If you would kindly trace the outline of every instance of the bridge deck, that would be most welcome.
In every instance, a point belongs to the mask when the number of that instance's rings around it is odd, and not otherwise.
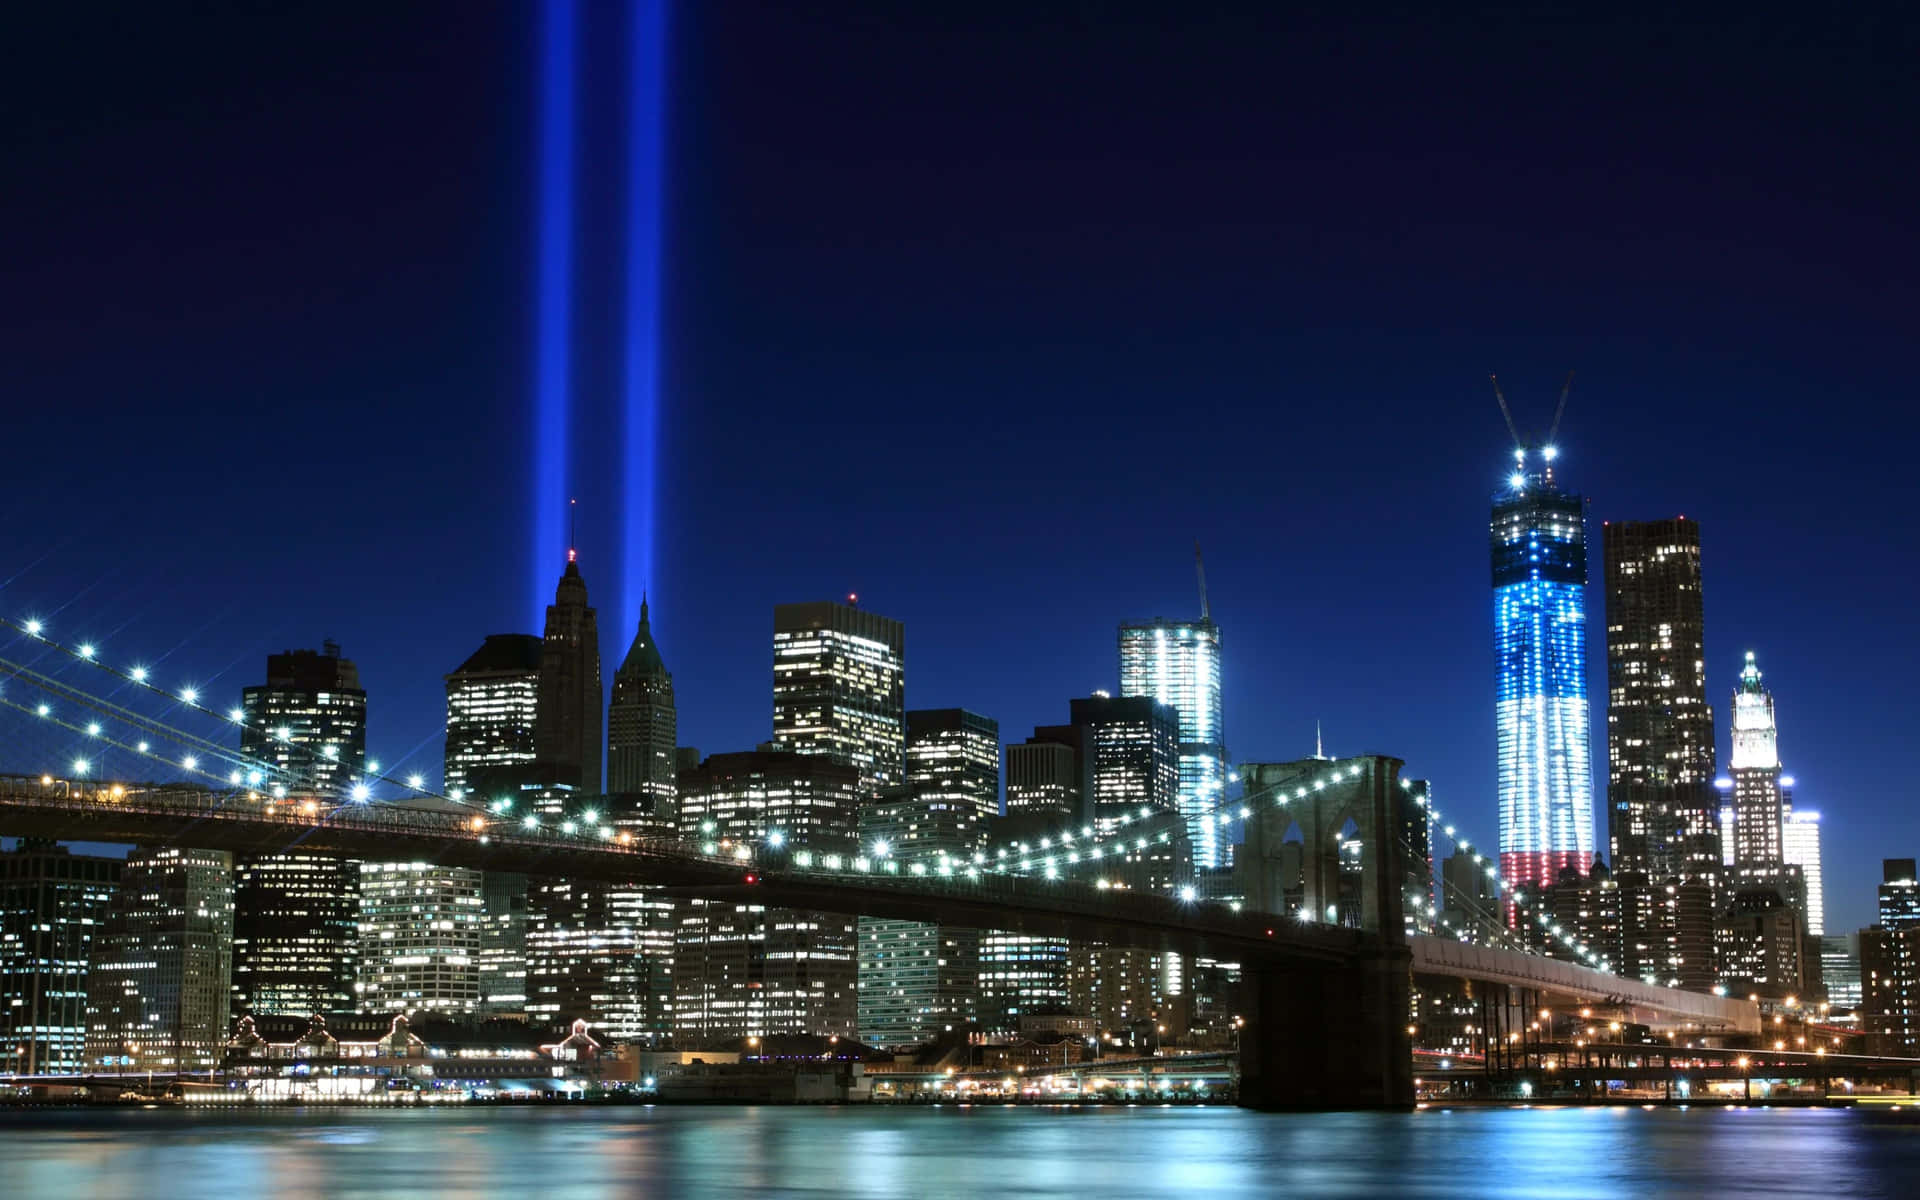
[[[1750,1001],[1661,987],[1534,954],[1465,943],[1451,939],[1418,935],[1410,938],[1415,973],[1503,983],[1637,1010],[1660,1019],[1646,1022],[1660,1025],[1676,1020],[1711,1029],[1756,1033],[1762,1028],[1759,1006]]]
[[[188,846],[246,854],[300,851],[369,860],[411,859],[443,865],[659,887],[686,897],[1024,932],[1120,945],[1186,950],[1236,961],[1245,957],[1340,964],[1384,943],[1381,936],[1343,927],[1237,912],[1130,889],[1101,890],[1075,881],[1000,875],[942,877],[800,867],[785,857],[758,863],[702,853],[698,847],[672,839],[599,840],[442,809],[351,806],[329,808],[295,798],[278,802],[250,795],[181,788],[136,788],[71,795],[27,779],[0,781],[0,833],[98,842]]]

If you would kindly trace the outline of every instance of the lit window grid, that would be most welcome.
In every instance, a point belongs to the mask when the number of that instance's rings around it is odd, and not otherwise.
[[[473,776],[479,769],[529,763],[536,758],[535,727],[538,704],[538,673],[529,673],[481,678],[452,677],[447,685],[448,711],[446,730],[445,784],[448,789],[470,789]]]
[[[23,1073],[80,1074],[86,1069],[88,963],[116,894],[115,865],[84,856],[48,855],[24,849],[0,856],[0,951],[0,1046],[6,1047],[10,1069]]]
[[[1803,810],[1792,813],[1784,823],[1783,846],[1784,862],[1800,867],[1805,884],[1807,933],[1814,936],[1824,936],[1824,890],[1821,857],[1820,815],[1816,812]]]
[[[999,804],[999,782],[1000,750],[997,732],[966,728],[945,730],[911,740],[906,747],[907,781],[917,797],[930,801],[945,801],[970,805],[982,818],[997,815]]]
[[[1496,589],[1497,707],[1501,851],[1523,862],[1546,861],[1532,856],[1577,855],[1581,866],[1591,861],[1593,848],[1588,701],[1586,694],[1584,585],[1530,579]]]
[[[883,642],[831,630],[781,631],[774,634],[774,738],[795,752],[832,755],[859,768],[864,784],[875,788],[902,782],[904,738],[904,672],[901,657]]]
[[[249,757],[267,762],[322,794],[341,793],[364,771],[366,699],[361,691],[309,692],[273,687],[248,687],[242,692],[241,752]],[[323,752],[327,746],[337,747],[337,757],[329,757]]]
[[[1752,691],[1743,690],[1735,693],[1730,769],[1757,769],[1778,768],[1777,732],[1772,696],[1764,690]]]
[[[1733,784],[1734,836],[1731,840],[1735,847],[1735,862],[1739,865],[1772,865],[1784,862],[1783,828],[1786,817],[1786,807],[1778,768],[1736,768],[1729,771]]]
[[[1222,739],[1221,652],[1219,630],[1210,620],[1194,622],[1129,623],[1120,628],[1121,695],[1148,696],[1175,709],[1178,716],[1180,745],[1176,807],[1187,820],[1196,866],[1210,869],[1221,864],[1224,854],[1220,830],[1204,817],[1223,800],[1227,758]]]
[[[480,1001],[479,958],[484,916],[482,874],[478,870],[437,866],[419,862],[361,863],[360,885],[359,974],[355,987],[363,1010],[409,1012],[420,1009],[460,1013],[474,1012]]]

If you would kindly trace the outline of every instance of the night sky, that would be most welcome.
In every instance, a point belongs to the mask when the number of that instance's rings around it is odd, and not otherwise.
[[[846,594],[907,624],[909,707],[968,706],[999,719],[1005,741],[1066,718],[1067,698],[1115,685],[1118,620],[1197,614],[1191,543],[1200,539],[1226,650],[1226,740],[1241,761],[1303,757],[1323,720],[1330,753],[1394,753],[1489,847],[1496,834],[1487,509],[1511,458],[1485,376],[1497,370],[1523,427],[1545,425],[1566,370],[1579,370],[1561,434],[1561,481],[1590,497],[1596,585],[1600,520],[1689,515],[1704,531],[1710,691],[1722,732],[1740,654],[1759,653],[1800,803],[1826,813],[1829,931],[1867,923],[1881,855],[1920,853],[1914,790],[1915,373],[1917,25],[1890,14],[1579,17],[1351,7],[682,4],[671,39],[653,617],[679,696],[682,742],[714,753],[769,736],[771,606]],[[438,775],[444,675],[492,632],[538,631],[529,603],[537,78],[534,10],[500,5],[48,6],[11,30],[0,85],[0,383],[7,429],[0,609],[233,701],[275,651],[335,637],[363,672],[376,757]],[[634,620],[618,559],[626,109],[624,7],[584,5],[573,356],[579,548],[611,671]],[[75,742],[0,713],[1,771],[60,770]],[[1592,692],[1604,696],[1602,604],[1591,600]]]

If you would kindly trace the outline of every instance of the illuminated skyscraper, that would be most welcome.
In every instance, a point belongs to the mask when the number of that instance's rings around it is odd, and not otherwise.
[[[913,710],[905,714],[907,782],[914,797],[926,804],[966,808],[975,827],[982,829],[987,818],[998,814],[1000,783],[999,725],[994,719],[962,709]]]
[[[1105,834],[1122,815],[1139,816],[1145,810],[1177,812],[1179,783],[1179,721],[1174,709],[1149,697],[1111,697],[1098,693],[1070,701],[1071,718],[1083,745],[1087,786],[1081,819]]]
[[[671,1033],[675,904],[657,892],[628,884],[536,877],[529,883],[526,964],[527,1012],[536,1024],[553,1025],[584,1018],[603,1043],[656,1043]],[[676,831],[674,782],[677,723],[673,685],[653,636],[644,598],[636,631],[613,681],[612,701],[607,710],[607,767],[610,792],[604,800],[608,823],[639,836],[672,836]],[[560,811],[568,794],[548,789],[530,800],[536,811]]]
[[[528,1014],[528,921],[529,879],[523,874],[486,870],[482,880],[482,922],[477,970],[480,997],[476,1011],[481,1016],[524,1020]]]
[[[481,871],[416,862],[360,863],[360,956],[357,984],[359,1010],[378,1014],[428,1012],[470,1015],[481,1008],[480,957],[486,910]]]
[[[1883,859],[1883,881],[1877,890],[1878,924],[1890,929],[1906,929],[1920,927],[1920,871],[1916,871],[1916,860],[1912,858],[1898,859]]]
[[[861,808],[860,841],[870,851],[883,843],[891,856],[918,860],[943,851],[963,859],[982,845],[989,817],[997,814],[999,799],[999,730],[996,720],[962,709],[913,710],[906,714],[906,785]],[[975,929],[863,916],[857,926],[859,970],[858,1014],[860,1037],[869,1044],[895,1046],[921,1043],[974,1022],[979,934]]]
[[[1783,796],[1773,696],[1764,686],[1752,652],[1748,652],[1735,692],[1730,770],[1735,824],[1735,866],[1775,866],[1786,861],[1783,840],[1787,802]]]
[[[1712,788],[1716,761],[1713,715],[1707,700],[1704,660],[1704,617],[1698,524],[1683,518],[1648,522],[1609,522],[1603,526],[1608,678],[1608,827],[1614,874],[1630,890],[1635,874],[1651,880],[1718,878],[1721,852],[1717,800]]]
[[[730,1038],[773,1033],[807,1033],[854,1037],[857,1018],[856,917],[843,914],[772,908],[745,902],[689,900],[676,904],[672,975],[675,1036],[681,1046],[704,1046]],[[774,851],[849,856],[857,845],[857,810],[864,792],[859,770],[833,756],[764,748],[755,752],[713,755],[695,767],[681,771],[677,783],[682,837],[706,846],[744,842]]]
[[[445,677],[447,705],[444,769],[445,788],[448,794],[490,796],[499,788],[517,791],[523,782],[532,782],[536,748],[535,730],[540,698],[540,672],[545,645],[540,637],[526,634],[487,635],[482,646]]]
[[[1005,746],[1006,814],[1012,816],[1030,812],[1073,822],[1081,818],[1084,792],[1083,757],[1078,741],[1078,731],[1071,726],[1037,728],[1034,736],[1024,743]]]
[[[551,1027],[587,1019],[596,1038],[607,1044],[654,1043],[671,1033],[674,924],[675,904],[656,892],[628,885],[559,878],[534,878],[527,892],[526,973],[526,1010],[532,1023]]]
[[[357,866],[351,860],[297,851],[268,855],[241,855],[235,860],[232,964],[233,1014],[311,1014],[352,1008],[357,935]],[[284,771],[291,793],[309,789],[338,802],[364,774],[367,700],[354,663],[342,657],[339,646],[328,640],[321,651],[301,650],[268,656],[266,685],[244,689],[241,749],[251,759],[270,763]]]
[[[904,780],[904,631],[901,623],[847,604],[816,602],[775,606],[773,639],[774,687],[773,738],[785,748],[803,754],[824,755],[855,766],[870,797]]]
[[[137,850],[127,858],[107,924],[94,941],[88,977],[87,1060],[95,1066],[132,1071],[208,1070],[218,1064],[226,1035],[231,980],[234,903],[231,855],[221,852],[169,847]]]
[[[1228,762],[1222,729],[1220,629],[1208,616],[1196,621],[1127,622],[1119,627],[1120,690],[1121,696],[1149,696],[1178,713],[1178,809],[1187,822],[1197,867],[1211,868],[1221,865],[1225,856],[1218,826],[1203,818],[1223,801]]]
[[[538,764],[549,782],[575,787],[584,795],[602,792],[603,696],[595,610],[589,605],[586,587],[573,551],[569,551],[567,565],[557,586],[555,601],[546,612],[535,737]]]
[[[1783,829],[1783,853],[1787,864],[1798,867],[1804,882],[1806,932],[1813,937],[1824,937],[1824,890],[1821,857],[1821,838],[1820,813],[1812,810],[1794,810],[1788,814]]]
[[[0,1059],[7,1074],[82,1074],[86,1068],[88,968],[94,942],[105,927],[124,862],[117,858],[77,855],[50,841],[24,839],[12,852],[0,852]]]
[[[643,598],[638,627],[624,659],[614,676],[611,703],[608,710],[608,751],[609,817],[616,826],[670,827],[674,821],[677,719],[672,676],[666,669],[650,626],[647,601]]]
[[[1512,881],[1538,889],[1553,885],[1564,868],[1585,872],[1593,859],[1593,825],[1588,703],[1585,678],[1587,557],[1582,496],[1562,490],[1554,480],[1555,447],[1518,450],[1508,488],[1493,501],[1490,529],[1497,678],[1498,785],[1502,871]]]
[[[858,919],[858,1024],[860,1041],[877,1046],[903,1046],[928,1042],[949,1031],[965,1029],[974,1022],[980,933],[972,928],[863,916]],[[865,850],[904,860],[924,861],[942,852],[964,859],[980,847],[987,827],[978,810],[979,793],[997,780],[997,770],[983,772],[975,759],[961,773],[918,769],[930,752],[936,766],[951,764],[955,728],[982,722],[986,728],[966,730],[972,738],[983,735],[990,749],[997,742],[997,724],[959,709],[909,713],[908,762],[916,782],[860,809],[860,843]]]

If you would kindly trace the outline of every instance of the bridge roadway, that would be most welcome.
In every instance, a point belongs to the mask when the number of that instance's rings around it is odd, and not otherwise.
[[[1658,1028],[1688,1027],[1703,1031],[1759,1033],[1763,1025],[1759,1005],[1751,1001],[1657,986],[1540,955],[1461,942],[1455,939],[1417,935],[1410,938],[1414,974],[1473,980],[1533,990],[1543,995],[1606,1006],[1621,1019]]]
[[[1536,956],[1402,934],[1397,910],[1377,929],[1357,929],[1202,904],[1132,889],[1105,889],[1029,876],[916,874],[846,869],[825,853],[802,866],[799,855],[747,861],[708,853],[689,843],[604,830],[593,838],[548,827],[534,829],[455,807],[345,805],[333,808],[299,797],[278,801],[256,793],[175,786],[79,785],[72,781],[0,776],[0,834],[117,843],[184,846],[257,854],[295,850],[373,860],[413,859],[442,865],[643,885],[682,896],[1020,932],[1209,956],[1242,963],[1250,1028],[1244,1042],[1243,1100],[1269,1107],[1403,1107],[1411,1102],[1410,1048],[1404,1033],[1411,974],[1449,975],[1608,1003],[1627,1001],[1681,1021],[1727,1028],[1758,1027],[1758,1014],[1743,1002],[1656,988]]]
[[[330,808],[297,797],[282,801],[190,787],[106,787],[73,795],[71,784],[16,777],[0,779],[0,835],[151,845],[176,845],[246,854],[298,851],[372,860],[410,859],[451,866],[643,885],[681,896],[984,928],[1203,954],[1228,960],[1278,960],[1303,965],[1344,965],[1384,944],[1382,936],[1350,928],[1233,912],[1222,905],[1185,903],[1159,894],[1019,876],[948,877],[798,866],[789,856],[753,862],[704,853],[695,845],[668,838],[595,839],[547,828],[533,830],[461,809],[354,805]]]

